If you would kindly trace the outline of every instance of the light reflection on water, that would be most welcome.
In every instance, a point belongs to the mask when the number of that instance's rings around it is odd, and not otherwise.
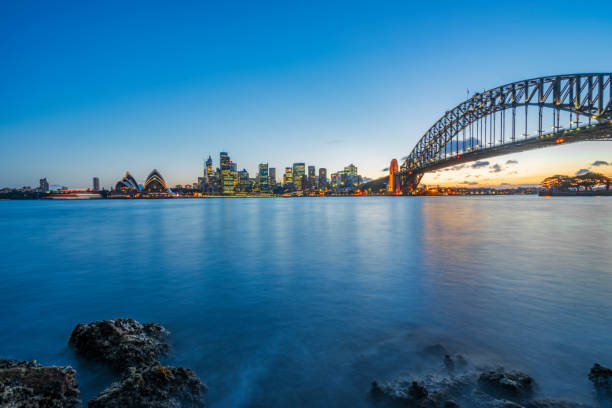
[[[537,379],[542,394],[588,401],[592,394],[585,374],[595,360],[612,366],[612,329],[609,318],[612,283],[612,213],[610,200],[589,198],[481,197],[151,200],[72,202],[0,202],[0,260],[0,356],[36,360],[46,364],[70,364],[76,367],[85,399],[92,397],[111,380],[112,374],[76,359],[65,343],[75,323],[122,316],[161,323],[170,329],[173,352],[163,362],[192,368],[210,387],[208,399],[212,406],[309,406],[332,405],[369,406],[366,392],[372,379],[384,379],[413,368],[414,350],[437,341],[474,359],[525,369]]]

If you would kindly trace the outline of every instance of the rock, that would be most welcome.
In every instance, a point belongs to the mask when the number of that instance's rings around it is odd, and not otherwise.
[[[80,355],[110,364],[114,368],[121,370],[131,366],[140,367],[158,365],[157,357],[169,351],[169,346],[165,340],[168,334],[167,330],[156,324],[142,324],[132,319],[121,318],[117,319],[100,321],[87,324],[78,324],[70,335],[69,343]]]
[[[71,367],[49,366],[42,366],[34,362],[0,359],[0,406],[4,408],[68,408],[81,407],[80,392],[75,376],[76,372]]]
[[[608,396],[612,396],[612,369],[602,366],[596,362],[591,369],[588,376],[598,393],[603,394]]]
[[[524,398],[530,395],[533,391],[534,380],[526,373],[518,371],[511,371],[507,372],[500,368],[500,369],[486,371],[480,374],[478,381],[484,391],[494,396],[517,397]]]
[[[569,401],[561,400],[541,399],[543,400],[536,400],[530,401],[525,404],[525,408],[592,408],[588,405],[582,404]]]
[[[179,367],[172,367],[156,366],[139,369],[132,366],[126,370],[120,382],[114,383],[91,400],[88,405],[89,408],[138,408],[142,407],[163,408],[204,408],[203,396],[207,392],[207,388],[190,369]]]
[[[425,347],[421,352],[425,356],[443,358],[444,356],[448,354],[447,350],[440,344],[436,344]]]
[[[451,400],[448,400],[444,402],[443,408],[460,408],[460,407],[455,401]]]
[[[467,367],[468,363],[466,359],[460,354],[457,354],[455,357],[455,362],[458,368],[463,368]]]
[[[444,365],[448,371],[453,371],[455,367],[455,364],[452,358],[447,354],[444,358]]]
[[[413,381],[409,388],[408,389],[408,395],[414,399],[419,400],[427,397],[428,393],[427,389],[416,381]]]
[[[504,399],[498,399],[476,389],[472,394],[470,399],[471,403],[470,405],[474,408],[524,408],[523,406],[511,401]]]

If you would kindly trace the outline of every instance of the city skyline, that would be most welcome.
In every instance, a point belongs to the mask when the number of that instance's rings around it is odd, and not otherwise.
[[[254,174],[260,162],[273,163],[280,179],[283,168],[297,162],[322,164],[332,173],[353,161],[369,179],[382,177],[391,159],[405,157],[428,128],[448,110],[475,92],[522,79],[569,72],[610,72],[612,60],[604,39],[612,37],[612,6],[604,1],[565,14],[563,2],[533,4],[453,4],[412,6],[389,2],[386,7],[361,4],[307,7],[269,3],[259,8],[243,4],[247,12],[237,15],[224,5],[193,5],[180,10],[134,3],[128,6],[109,3],[103,6],[65,3],[57,7],[2,4],[3,38],[0,48],[9,63],[0,67],[1,88],[0,131],[4,154],[0,166],[0,188],[33,185],[44,176],[54,185],[90,186],[92,177],[99,177],[101,186],[110,186],[127,170],[144,179],[152,167],[160,169],[170,185],[190,183],[201,171],[201,163],[207,152],[232,151],[241,167]],[[612,162],[610,147],[599,141],[499,157],[485,166],[425,175],[424,184],[452,185],[535,184],[551,174],[572,175],[596,162]],[[560,25],[576,27],[573,36],[561,40],[554,34]],[[599,164],[591,169],[610,175],[612,166]],[[568,49],[580,49],[579,59],[567,53]],[[138,29],[130,21],[139,17]],[[518,161],[507,167],[507,160]]]

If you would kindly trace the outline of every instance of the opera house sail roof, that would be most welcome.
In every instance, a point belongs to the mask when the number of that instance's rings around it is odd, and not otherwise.
[[[126,172],[126,174],[123,178],[123,179],[116,183],[115,190],[128,191],[140,191],[141,189],[137,182],[129,172]]]
[[[144,186],[144,191],[150,193],[157,193],[166,192],[167,188],[166,182],[158,171],[155,168],[149,175],[146,180]]]

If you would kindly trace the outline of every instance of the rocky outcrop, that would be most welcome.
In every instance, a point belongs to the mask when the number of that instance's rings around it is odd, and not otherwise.
[[[48,366],[42,366],[34,362],[0,359],[0,406],[4,408],[68,408],[81,407],[80,392],[75,376],[75,371],[70,367]]]
[[[516,398],[525,398],[531,395],[533,391],[534,381],[528,374],[518,371],[506,371],[502,368],[491,370],[481,373],[478,380],[479,384],[486,392],[495,396],[511,397]]]
[[[142,324],[132,319],[124,318],[106,320],[85,324],[78,324],[70,335],[69,343],[79,355],[106,363],[116,369],[122,370],[128,367],[146,367],[158,365],[158,358],[169,351],[169,346],[165,340],[169,332],[161,326],[154,323]]]
[[[590,370],[588,377],[593,384],[597,392],[602,396],[612,397],[612,369],[602,366],[596,362]]]
[[[165,408],[176,408],[180,407],[191,408],[200,408],[205,407],[202,397],[208,389],[195,375],[191,370],[184,368],[157,366],[140,369],[132,367],[126,370],[121,381],[110,386],[88,403],[89,408],[136,408],[142,407]]]

